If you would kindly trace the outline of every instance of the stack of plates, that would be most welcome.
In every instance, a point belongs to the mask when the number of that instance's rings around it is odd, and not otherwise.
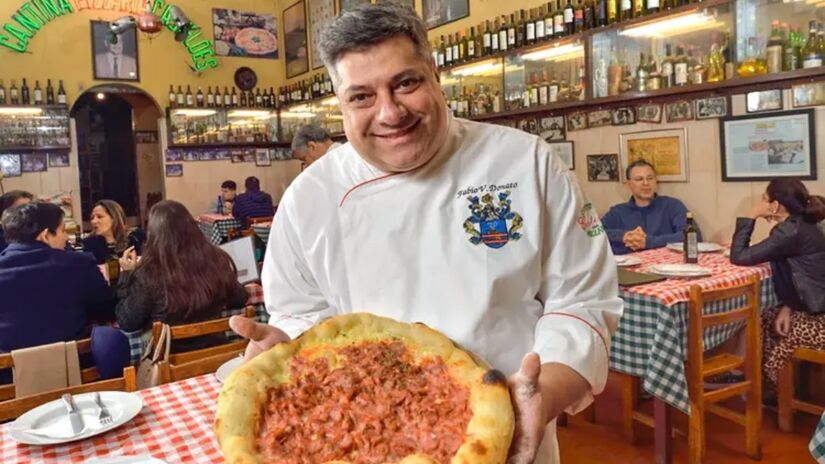
[[[635,266],[642,263],[641,259],[635,256],[625,255],[619,255],[614,257],[618,266],[623,267]]]
[[[656,264],[651,266],[648,270],[654,273],[670,277],[682,277],[684,278],[710,276],[712,271],[696,264],[686,264],[678,263],[676,264]]]
[[[698,251],[701,253],[707,253],[716,252],[724,250],[723,246],[715,243],[709,242],[698,242]],[[666,247],[671,250],[681,252],[683,251],[683,245],[682,241],[677,243],[669,243]]]

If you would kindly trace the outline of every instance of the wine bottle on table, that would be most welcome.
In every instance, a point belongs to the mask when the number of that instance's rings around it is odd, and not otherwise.
[[[694,221],[692,212],[687,212],[686,219],[687,223],[684,232],[683,243],[684,263],[698,263],[698,233]]]

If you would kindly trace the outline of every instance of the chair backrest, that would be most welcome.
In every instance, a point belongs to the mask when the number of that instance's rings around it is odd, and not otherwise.
[[[698,285],[690,286],[688,341],[688,373],[691,378],[702,378],[704,348],[703,335],[705,329],[740,322],[744,322],[746,326],[746,351],[749,358],[748,364],[759,367],[761,363],[759,319],[760,303],[760,281],[758,275],[752,275],[745,284],[716,290],[705,291]],[[745,298],[745,304],[722,312],[708,315],[704,314],[705,304],[727,300],[737,301],[741,298]],[[747,372],[746,376],[751,377]]]
[[[66,393],[77,394],[95,391],[107,391],[116,390],[130,392],[137,391],[136,376],[134,366],[124,368],[123,377],[101,380],[96,367],[92,367],[81,370],[81,385],[57,389],[38,394],[19,397],[15,397],[14,384],[0,386],[0,422],[15,418],[34,407],[59,398]],[[2,353],[0,357],[0,369],[13,368],[14,364],[11,353]],[[91,352],[91,338],[77,341],[78,355]]]
[[[170,355],[168,360],[160,363],[161,379],[163,383],[179,380],[215,371],[220,365],[238,355],[244,351],[248,342],[244,339],[236,339],[220,345]],[[222,334],[231,330],[229,326],[229,317],[183,325],[171,326],[169,331],[172,344],[176,340],[180,340],[215,334]],[[159,338],[163,323],[155,322],[152,329],[154,341]],[[243,316],[254,319],[255,311],[252,305],[245,307]]]
[[[247,218],[247,225],[250,226],[254,224],[263,223],[272,221],[274,216],[266,216],[264,217],[251,217]]]

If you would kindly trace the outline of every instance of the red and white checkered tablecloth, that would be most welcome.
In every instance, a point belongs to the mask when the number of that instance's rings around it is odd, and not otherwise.
[[[223,461],[213,430],[214,415],[221,386],[213,374],[210,374],[140,391],[144,404],[143,410],[131,421],[107,433],[64,445],[34,446],[19,444],[10,437],[7,431],[9,424],[0,426],[0,463],[54,463],[81,462],[94,457],[126,455],[150,455],[171,464],[184,463],[211,463]]]
[[[711,270],[712,275],[708,277],[695,279],[685,279],[669,278],[665,281],[630,287],[627,291],[658,298],[667,306],[672,306],[676,303],[689,301],[689,288],[693,285],[698,285],[706,290],[717,289],[746,283],[747,279],[755,273],[759,275],[760,280],[771,277],[770,265],[766,263],[755,266],[742,267],[731,264],[730,259],[721,252],[715,253],[700,253],[698,264]],[[651,272],[649,268],[655,264],[683,263],[683,254],[666,248],[659,248],[631,254],[642,260],[642,264],[628,269],[643,272]]]
[[[221,220],[231,220],[235,218],[231,215],[227,215],[211,213],[206,213],[198,216],[197,221],[211,224]]]

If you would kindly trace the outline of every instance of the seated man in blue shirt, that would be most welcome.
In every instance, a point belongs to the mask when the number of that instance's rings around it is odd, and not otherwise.
[[[269,217],[270,219],[274,214],[274,207],[272,198],[268,193],[261,191],[259,178],[254,177],[248,177],[245,181],[246,192],[236,197],[232,211],[232,215],[239,220],[244,228],[248,227],[247,222],[249,218]]]
[[[49,203],[30,203],[6,210],[2,216],[2,223],[9,245],[0,255],[0,322],[0,352],[63,341],[69,341],[88,336],[89,320],[114,320],[115,294],[109,287],[91,256],[84,253],[64,252],[68,238],[64,226],[62,208]]]
[[[673,242],[681,242],[683,238],[683,231],[686,226],[686,208],[680,200],[670,197],[656,195],[657,183],[655,170],[649,162],[639,158],[626,168],[626,183],[632,195],[628,202],[613,206],[602,219],[602,223],[607,232],[613,252],[618,255],[648,249],[658,248]]]

